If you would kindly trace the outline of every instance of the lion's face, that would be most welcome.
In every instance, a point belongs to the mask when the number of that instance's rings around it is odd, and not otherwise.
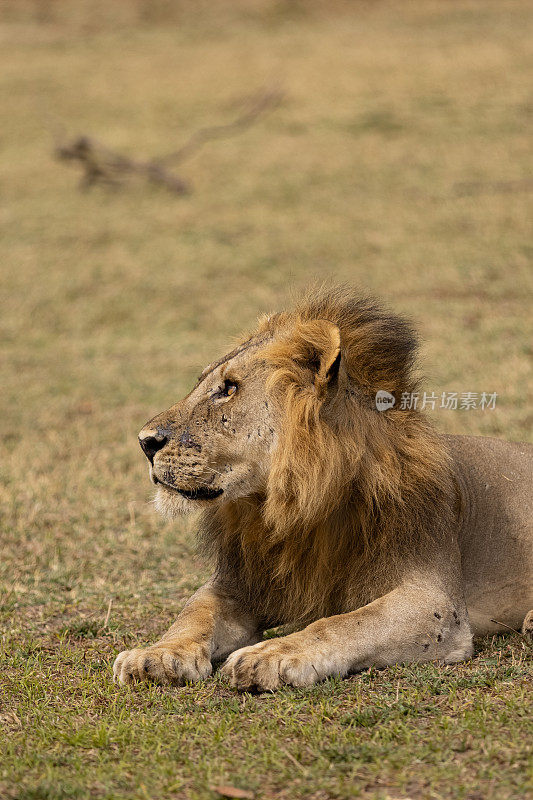
[[[261,343],[252,340],[204,370],[197,385],[182,401],[150,420],[139,433],[139,441],[150,463],[150,478],[157,487],[156,505],[161,512],[170,515],[263,492],[265,488],[270,466],[270,458],[276,436],[276,414],[266,395],[266,382],[269,370],[264,361],[255,358]]]
[[[200,506],[204,508],[254,496],[262,499],[262,514],[267,525],[279,532],[294,527],[309,527],[331,509],[331,498],[349,498],[353,480],[385,439],[392,423],[403,430],[405,413],[398,404],[393,411],[377,413],[374,402],[376,391],[385,390],[397,396],[413,387],[409,372],[416,342],[407,324],[391,315],[387,315],[370,302],[354,300],[340,305],[336,293],[299,312],[277,314],[264,319],[254,335],[229,354],[205,369],[196,387],[179,403],[151,420],[139,434],[140,443],[151,464],[150,476],[158,488],[157,505],[163,513],[174,514]]]

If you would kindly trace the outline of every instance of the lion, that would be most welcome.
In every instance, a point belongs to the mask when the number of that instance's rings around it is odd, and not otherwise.
[[[256,331],[231,352],[204,369],[195,387],[183,400],[147,423],[138,435],[157,491],[157,509],[170,516],[197,509],[202,510],[200,542],[214,564],[213,577],[191,597],[170,629],[155,645],[121,652],[114,664],[114,678],[122,684],[145,679],[174,685],[207,678],[218,661],[232,685],[240,690],[271,691],[283,686],[307,687],[330,676],[345,676],[372,666],[383,667],[400,662],[459,662],[473,655],[472,635],[515,630],[533,606],[532,445],[481,437],[439,435],[419,409],[406,407],[401,395],[416,391],[417,338],[410,324],[378,303],[343,287],[314,295],[291,310],[263,318]],[[288,625],[286,636],[263,639],[265,629]],[[375,406],[378,391],[394,397],[384,411]]]

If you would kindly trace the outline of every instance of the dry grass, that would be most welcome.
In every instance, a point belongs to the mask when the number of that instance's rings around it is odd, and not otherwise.
[[[170,621],[183,598],[205,578],[206,566],[194,555],[194,521],[171,526],[155,518],[136,433],[146,419],[184,394],[201,367],[262,311],[277,308],[314,278],[345,280],[369,288],[415,319],[425,339],[423,354],[428,389],[498,392],[496,411],[435,411],[440,430],[532,439],[532,386],[531,99],[533,17],[528,2],[335,3],[205,3],[73,2],[3,3],[2,39],[2,277],[0,434],[4,452],[0,466],[3,675],[1,718],[8,734],[0,771],[0,796],[19,798],[76,798],[210,797],[209,784],[234,781],[263,797],[518,798],[525,796],[531,669],[528,651],[519,638],[482,643],[476,660],[459,668],[400,667],[269,699],[236,697],[217,682],[173,692],[144,687],[118,692],[110,683],[110,663],[125,641],[146,641]],[[52,132],[64,124],[71,133],[88,132],[133,155],[146,157],[175,148],[198,126],[232,120],[242,96],[281,78],[288,92],[283,106],[240,136],[210,145],[183,170],[195,189],[187,199],[132,184],[128,192],[77,192],[75,174],[51,159]]]

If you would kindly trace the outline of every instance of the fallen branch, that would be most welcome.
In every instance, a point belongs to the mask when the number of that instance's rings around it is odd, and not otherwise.
[[[69,142],[57,145],[54,152],[58,159],[77,161],[82,165],[84,171],[80,183],[80,188],[87,189],[97,183],[103,183],[117,187],[133,176],[139,176],[152,183],[162,185],[176,194],[185,194],[191,189],[184,180],[169,169],[170,165],[181,164],[197,152],[209,141],[228,137],[251,126],[263,114],[279,105],[283,96],[281,90],[273,89],[260,93],[252,98],[243,112],[234,121],[223,125],[204,127],[193,133],[187,141],[178,149],[162,156],[146,161],[135,160],[110,149],[94,138],[83,135]]]

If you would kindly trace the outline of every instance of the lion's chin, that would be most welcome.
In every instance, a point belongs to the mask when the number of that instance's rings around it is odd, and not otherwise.
[[[157,490],[154,501],[156,511],[164,517],[171,518],[188,513],[194,509],[196,503],[178,494],[178,493],[160,486]]]
[[[211,493],[205,497],[201,494],[196,494],[192,492],[190,497],[185,496],[179,491],[159,485],[156,494],[154,502],[157,512],[166,517],[171,518],[198,510],[204,507],[208,503],[212,501],[222,494],[222,490]]]

